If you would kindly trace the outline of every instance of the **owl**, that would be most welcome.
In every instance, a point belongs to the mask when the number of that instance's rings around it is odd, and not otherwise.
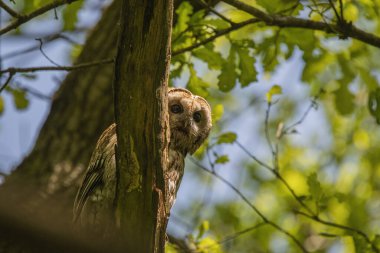
[[[168,103],[170,134],[168,166],[164,172],[164,177],[166,181],[166,206],[168,211],[172,207],[175,201],[178,189],[184,173],[184,168],[185,164],[184,160],[187,154],[192,154],[198,149],[208,136],[212,126],[210,105],[204,98],[194,95],[188,90],[180,88],[170,88],[168,92]],[[116,125],[113,124],[103,132],[98,141],[85,175],[76,197],[73,210],[75,222],[79,221],[82,226],[93,228],[104,226],[103,221],[112,221],[113,210],[116,187],[116,171],[115,148],[117,143],[116,130]]]

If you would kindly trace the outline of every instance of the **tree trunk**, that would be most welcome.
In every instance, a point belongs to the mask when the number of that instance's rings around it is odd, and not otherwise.
[[[18,252],[13,248],[22,249],[24,253],[30,251],[29,243],[36,244],[40,247],[41,251],[52,242],[48,236],[56,235],[56,239],[67,245],[66,239],[70,239],[64,230],[71,226],[73,200],[83,173],[87,165],[96,142],[102,131],[114,121],[112,84],[114,71],[112,63],[108,65],[102,65],[70,72],[56,93],[52,102],[52,108],[40,133],[34,148],[27,158],[5,179],[5,183],[0,186],[0,252]],[[77,64],[111,58],[115,58],[117,41],[117,26],[122,1],[114,1],[105,11],[100,21],[90,34],[82,51],[76,62]],[[21,225],[14,227],[23,229],[10,233],[8,222],[15,219]],[[35,235],[41,233],[40,237],[36,238],[32,236],[26,237],[27,233]],[[56,247],[54,252],[61,252]]]
[[[168,126],[167,97],[167,87],[170,62],[170,41],[173,5],[172,0],[123,0],[121,23],[117,56],[116,58],[114,87],[115,95],[115,114],[116,118],[118,143],[117,150],[117,170],[118,178],[117,189],[116,218],[125,247],[125,252],[164,252],[165,236],[168,214],[165,208],[165,189],[164,170],[167,166],[169,137]]]

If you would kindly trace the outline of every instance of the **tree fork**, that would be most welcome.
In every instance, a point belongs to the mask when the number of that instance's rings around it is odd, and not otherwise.
[[[165,183],[163,170],[167,167],[169,135],[167,104],[167,87],[170,62],[170,49],[173,7],[173,0],[124,0],[121,9],[119,39],[116,59],[114,85],[115,117],[117,125],[118,146],[116,147],[117,161],[117,186],[115,202],[116,212],[115,211],[116,223],[126,252],[164,252],[166,227],[169,213],[165,208]]]

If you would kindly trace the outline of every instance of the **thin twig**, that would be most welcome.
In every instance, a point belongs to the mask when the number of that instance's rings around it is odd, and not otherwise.
[[[335,223],[323,220],[319,216],[315,215],[310,215],[300,211],[296,211],[296,213],[315,221],[325,225],[328,226],[337,228],[343,230],[353,232],[359,235],[364,238],[367,243],[371,245],[372,249],[376,252],[380,252],[379,248],[375,245],[375,243],[371,241],[369,237],[362,231],[358,229],[351,227]]]
[[[7,79],[3,85],[2,85],[0,89],[0,93],[7,87],[15,73],[13,72],[9,72],[9,75]]]
[[[85,63],[75,65],[71,66],[59,66],[61,67],[53,66],[44,66],[38,67],[20,68],[16,68],[12,67],[4,70],[0,70],[0,74],[9,73],[33,72],[40,71],[69,71],[81,69],[106,64],[114,63],[114,59],[105,59],[107,60],[103,60]]]
[[[309,213],[313,214],[312,210],[305,204],[302,200],[295,192],[290,186],[286,180],[285,180],[279,172],[279,170],[277,170],[267,165],[263,162],[261,161],[255,156],[248,151],[242,144],[236,141],[237,145],[251,158],[259,164],[267,169],[273,173],[275,177],[281,181],[291,194],[303,208],[305,208]]]
[[[60,67],[62,66],[58,64],[49,57],[48,56],[44,51],[42,47],[43,47],[43,42],[41,38],[36,38],[35,40],[39,41],[40,45],[39,44],[39,49],[42,54],[49,62],[58,67]]]
[[[346,22],[345,21],[343,8],[343,5],[342,0],[339,0],[340,8],[340,14],[342,21]]]
[[[338,24],[342,24],[342,22],[341,18],[338,13],[333,2],[331,1],[333,0],[328,0],[330,4],[330,5],[332,8],[338,21]]]
[[[42,93],[37,90],[30,87],[21,86],[20,84],[17,84],[17,88],[30,94],[36,97],[37,98],[44,100],[49,101],[52,99],[52,96],[46,95]]]
[[[220,13],[218,12],[214,9],[207,3],[202,0],[194,0],[199,3],[204,7],[206,8],[211,12],[222,19],[223,20],[227,22],[232,25],[237,24],[231,20]]]
[[[232,234],[224,237],[224,238],[216,242],[211,245],[207,245],[198,249],[197,252],[202,252],[206,249],[209,249],[214,247],[236,239],[241,236],[247,233],[255,230],[263,226],[269,224],[265,222],[262,222],[255,225],[245,229]]]
[[[26,15],[19,15],[16,20],[11,23],[7,26],[0,30],[0,35],[2,35],[16,28],[34,18],[45,13],[46,12],[64,4],[69,4],[79,0],[55,0],[55,1],[45,5],[38,9]]]
[[[17,17],[21,16],[18,13],[7,5],[1,0],[0,1],[0,7],[6,11],[6,12],[12,16],[17,18]]]
[[[41,46],[37,45],[33,46],[20,50],[11,52],[3,55],[2,58],[3,59],[5,60],[6,59],[12,58],[16,56],[22,55],[36,50]],[[72,44],[76,45],[80,44],[69,37],[60,33],[57,34],[51,35],[50,35],[41,39],[43,40],[45,44],[53,41],[57,39],[62,39],[67,41]]]
[[[275,154],[272,143],[269,133],[269,118],[270,110],[272,106],[272,103],[269,101],[268,100],[267,108],[265,112],[265,118],[264,122],[265,132],[265,139],[266,139],[271,152],[273,156]],[[273,167],[276,168],[276,166]],[[273,165],[275,165],[274,163]]]
[[[245,195],[231,183],[227,180],[215,172],[213,172],[205,167],[194,159],[190,157],[190,160],[198,167],[214,176],[220,180],[233,190],[264,222],[270,225],[287,236],[304,252],[308,252],[304,247],[300,241],[293,235],[281,227],[277,224],[267,218],[264,214],[259,211],[257,207],[251,203]]]
[[[236,143],[246,154],[260,165],[272,172],[274,172],[274,168],[273,168],[262,161],[252,154],[238,141],[236,141]]]
[[[350,37],[358,40],[378,48],[380,48],[380,37],[362,30],[351,24],[348,29],[339,25],[335,24],[330,24],[323,22],[310,20],[297,17],[289,16],[285,16],[274,14],[269,14],[262,11],[250,5],[244,3],[238,0],[223,0],[224,2],[233,6],[238,9],[246,12],[252,15],[269,26],[273,26],[293,28],[302,28],[314,30],[318,30],[323,31],[327,33],[334,33],[340,36],[344,34],[345,37]]]
[[[260,21],[261,20],[255,19],[249,19],[249,20],[239,23],[238,23],[234,25],[229,28],[222,30],[216,32],[215,35],[212,36],[199,42],[195,43],[191,46],[174,51],[173,50],[172,56],[174,56],[185,52],[192,51],[192,50],[208,43],[216,39],[217,38],[227,34],[231,32],[239,29],[250,24],[256,23]]]
[[[322,90],[311,100],[310,104],[305,111],[299,120],[292,124],[284,128],[281,132],[279,139],[281,139],[281,137],[287,134],[288,134],[298,126],[303,123],[306,118],[310,112],[313,108],[317,108],[317,102],[322,92],[323,94],[323,90]]]

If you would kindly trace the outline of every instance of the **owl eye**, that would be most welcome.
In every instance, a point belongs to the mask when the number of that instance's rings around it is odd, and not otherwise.
[[[170,109],[172,113],[178,114],[183,112],[183,110],[182,106],[178,104],[173,104],[175,105],[172,105]]]
[[[202,117],[200,112],[196,112],[193,114],[193,118],[195,122],[199,123],[200,122]]]

